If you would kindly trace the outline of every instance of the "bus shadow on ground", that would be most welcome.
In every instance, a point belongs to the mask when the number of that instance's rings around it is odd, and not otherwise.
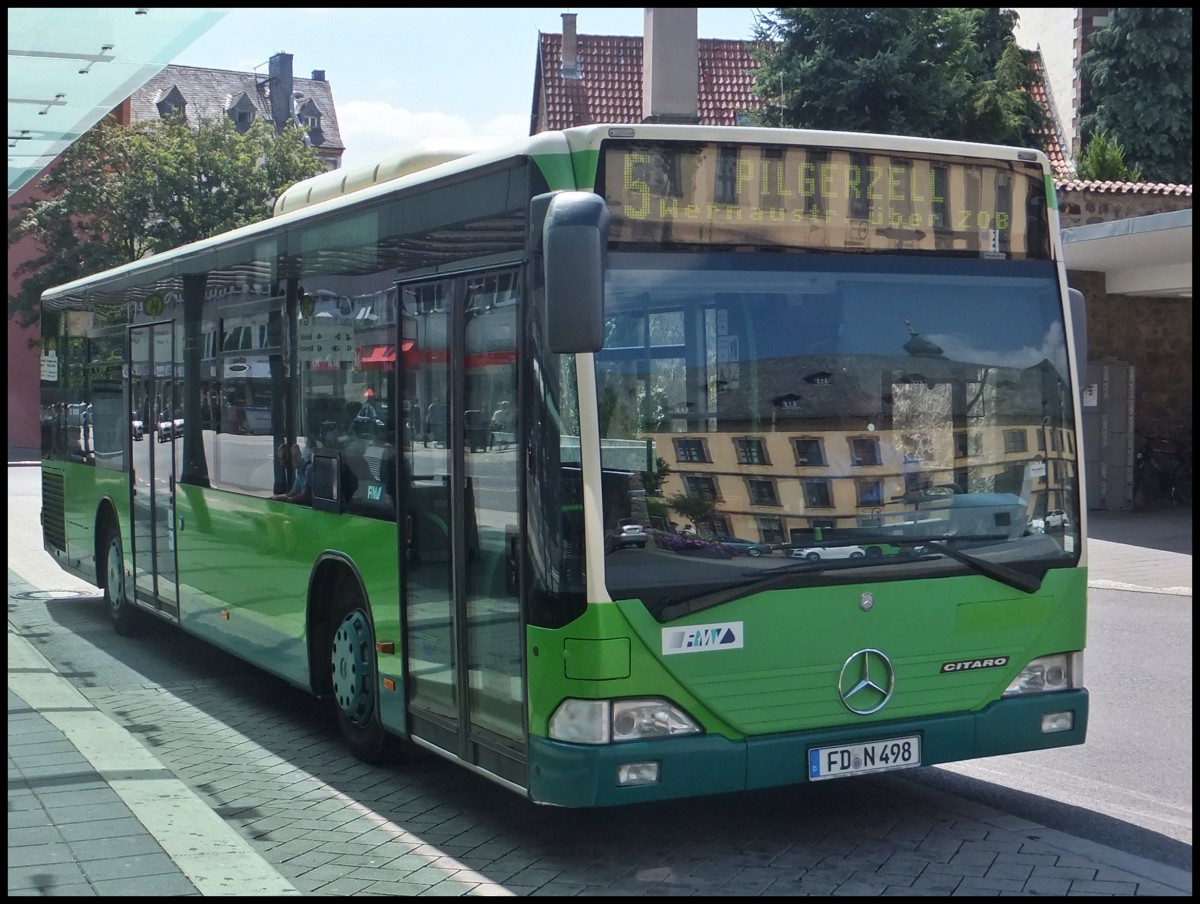
[[[24,636],[39,646],[54,648],[57,661],[86,661],[89,649],[111,657],[115,668],[103,677],[104,684],[118,686],[127,681],[137,683],[153,682],[168,687],[179,682],[210,678],[250,680],[268,674],[188,634],[175,626],[150,614],[143,614],[131,636],[118,635],[113,629],[99,590],[92,595],[71,591],[10,592],[9,618]],[[86,672],[72,672],[59,667],[62,674],[74,683],[86,687],[95,686],[100,677]],[[51,633],[42,629],[51,627],[62,630]]]

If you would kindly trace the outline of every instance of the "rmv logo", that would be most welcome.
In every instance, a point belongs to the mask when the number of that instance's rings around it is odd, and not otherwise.
[[[662,629],[662,651],[664,655],[718,650],[739,649],[743,647],[743,622],[699,625],[682,628]]]

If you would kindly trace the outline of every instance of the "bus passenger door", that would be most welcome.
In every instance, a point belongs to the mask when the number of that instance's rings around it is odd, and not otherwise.
[[[520,477],[516,387],[517,269],[507,269],[400,286],[406,312],[415,312],[412,335],[402,335],[401,380],[404,407],[414,413],[411,445],[406,444],[402,506],[402,564],[409,728],[413,737],[522,786],[526,784],[522,621],[515,572]]]
[[[474,275],[466,279],[463,314],[463,354],[452,357],[462,369],[463,399],[455,411],[463,419],[455,434],[462,437],[463,539],[464,564],[461,602],[466,641],[464,699],[467,726],[466,751],[472,763],[524,786],[528,781],[525,769],[525,717],[523,667],[524,629],[516,575],[521,479],[517,384],[518,269],[507,269]]]
[[[181,394],[177,374],[174,322],[162,322],[149,325],[130,327],[131,418],[140,417],[144,425],[144,440],[133,443],[130,518],[131,549],[128,556],[133,572],[133,590],[138,600],[174,618],[178,618],[178,606],[174,522],[174,499],[178,457],[182,448]]]

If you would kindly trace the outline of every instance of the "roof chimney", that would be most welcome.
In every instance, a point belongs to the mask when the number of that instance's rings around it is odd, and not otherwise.
[[[577,14],[573,13],[563,13],[562,58],[561,73],[564,78],[573,79],[581,78],[581,74],[578,60],[578,51],[577,28],[576,24]]]
[[[319,69],[317,70],[312,70],[312,80],[324,82],[326,79],[326,71],[323,69]]]
[[[270,58],[268,67],[269,83],[269,99],[272,119],[277,130],[282,130],[288,119],[293,117],[293,101],[292,97],[294,88],[293,71],[293,55],[280,52]]]
[[[697,9],[645,8],[643,51],[643,121],[650,123],[698,123],[698,50]]]

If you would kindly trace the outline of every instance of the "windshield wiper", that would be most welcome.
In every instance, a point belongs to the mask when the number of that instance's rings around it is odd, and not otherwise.
[[[937,551],[948,557],[967,565],[977,572],[1028,594],[1036,593],[1040,589],[1041,579],[1002,564],[977,557],[953,548],[940,540],[926,540],[921,544],[924,548]]]
[[[968,543],[983,545],[1009,542],[1007,535],[987,534],[963,534],[923,537],[903,537],[878,534],[856,540],[858,545],[889,544],[910,549],[919,556],[923,553],[935,551],[966,565],[979,573],[1026,593],[1035,593],[1040,589],[1041,579],[1005,565],[964,552],[947,544]]]
[[[965,535],[950,537],[888,537],[884,542],[912,550],[908,556],[838,560],[800,561],[767,570],[743,571],[743,576],[756,578],[748,582],[677,599],[665,598],[660,613],[661,620],[669,620],[706,609],[746,595],[784,585],[795,575],[886,565],[899,561],[915,562],[930,559],[929,552],[935,552],[966,565],[978,573],[1028,594],[1040,591],[1041,579],[1008,566],[966,553],[947,545],[947,541],[985,542],[1000,539],[993,535]]]
[[[803,561],[767,570],[741,572],[745,576],[751,576],[757,579],[736,585],[677,599],[666,597],[659,616],[663,620],[669,620],[706,609],[724,602],[747,595],[751,592],[771,589],[773,586],[787,584],[789,578],[797,574],[810,574],[832,570],[859,567],[863,564],[881,564],[879,559],[858,559],[816,562]]]

